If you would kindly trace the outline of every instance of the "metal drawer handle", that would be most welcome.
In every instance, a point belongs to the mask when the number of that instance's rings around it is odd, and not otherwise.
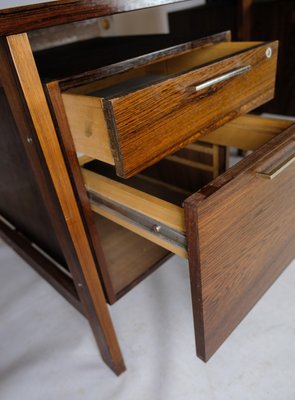
[[[251,70],[251,65],[248,65],[232,71],[231,71],[220,76],[209,80],[199,85],[195,86],[195,90],[198,91],[202,90],[216,84],[230,79],[234,77],[245,73]]]
[[[258,172],[257,171],[256,176],[261,177],[267,179],[273,179],[277,176],[282,172],[295,161],[295,154],[291,155],[293,156],[288,157],[285,161],[281,163],[269,172]]]

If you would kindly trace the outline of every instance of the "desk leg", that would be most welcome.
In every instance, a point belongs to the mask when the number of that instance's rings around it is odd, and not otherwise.
[[[2,84],[16,123],[23,145],[29,159],[45,203],[47,207],[57,237],[61,245],[64,255],[73,277],[85,314],[88,318],[103,358],[107,365],[118,375],[124,371],[125,367],[103,292],[85,230],[64,161],[35,63],[26,33],[2,38],[0,42],[0,57],[1,61],[0,70]]]

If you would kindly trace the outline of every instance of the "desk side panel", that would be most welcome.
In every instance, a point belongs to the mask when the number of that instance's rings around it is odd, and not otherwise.
[[[22,144],[17,127],[15,122],[3,87],[0,87],[0,213],[30,240],[34,242],[59,262],[65,265],[64,258],[58,242],[55,235],[46,207],[42,198],[30,164]]]

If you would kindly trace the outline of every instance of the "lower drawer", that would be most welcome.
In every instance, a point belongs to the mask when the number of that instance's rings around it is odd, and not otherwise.
[[[84,165],[83,174],[93,211],[119,224],[189,260],[198,356],[204,360],[208,360],[293,258],[295,254],[295,154],[295,127],[289,121],[277,120],[248,116],[244,116],[208,135],[203,146],[208,153],[212,152],[212,146],[235,147],[251,153],[242,160],[204,186],[192,181],[184,188],[182,183],[189,182],[190,168],[205,168],[199,161],[186,158],[184,154],[175,155],[163,161],[151,171],[125,183],[114,177],[102,165],[98,166],[90,162]],[[167,168],[170,172],[167,180]]]

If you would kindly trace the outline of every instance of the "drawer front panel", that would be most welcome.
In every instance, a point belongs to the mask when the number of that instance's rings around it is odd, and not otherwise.
[[[273,97],[275,80],[277,53],[277,42],[257,47],[198,69],[126,95],[109,100],[104,100],[103,105],[106,115],[118,174],[127,178],[131,176],[169,154],[242,114],[251,110],[269,100]]]
[[[292,126],[266,144],[197,193],[185,201],[185,209],[194,314],[195,318],[197,350],[199,356],[204,360],[208,360],[295,256],[295,209],[294,205],[295,191],[295,128]]]

